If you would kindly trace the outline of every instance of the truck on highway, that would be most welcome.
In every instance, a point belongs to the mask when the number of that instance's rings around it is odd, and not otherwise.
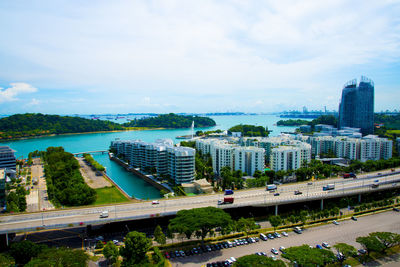
[[[323,191],[332,190],[336,189],[335,188],[335,185],[333,184],[328,184],[324,186],[323,187]]]
[[[105,218],[109,217],[109,215],[108,210],[103,211],[100,215],[100,218]]]
[[[230,195],[234,194],[234,191],[231,189],[226,189],[225,191],[225,195]]]
[[[343,178],[355,178],[353,179],[358,178],[355,176],[357,175],[353,173],[344,173],[343,176]]]
[[[271,191],[272,190],[276,190],[277,189],[277,185],[274,184],[270,184],[266,186],[266,190]]]
[[[232,197],[224,197],[223,201],[219,200],[218,203],[218,205],[228,204],[232,204],[234,202],[234,198]]]

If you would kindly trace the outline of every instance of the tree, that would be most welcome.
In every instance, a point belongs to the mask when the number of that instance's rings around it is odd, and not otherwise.
[[[158,224],[157,227],[155,229],[154,233],[154,237],[156,242],[162,245],[165,244],[166,244],[166,237],[163,232],[160,226]]]
[[[15,261],[11,256],[7,254],[1,253],[0,256],[0,266],[9,267],[14,267],[15,265]]]
[[[360,243],[367,251],[368,254],[373,251],[379,252],[384,250],[385,249],[384,245],[380,242],[376,236],[368,236],[364,237],[358,237],[356,238],[356,242]]]
[[[306,223],[308,215],[308,212],[304,210],[303,210],[301,211],[300,212],[300,220],[304,226],[305,222]]]
[[[274,232],[278,226],[282,224],[283,221],[282,218],[278,215],[274,216],[270,216],[269,219],[270,224],[274,227]]]
[[[274,261],[274,260],[268,257],[256,255],[247,255],[241,257],[237,259],[233,266],[236,267],[246,267],[250,266],[255,267],[261,266],[280,267],[284,267],[286,266],[284,262],[282,260],[278,260]]]
[[[239,219],[237,223],[238,227],[238,230],[242,231],[246,233],[246,236],[253,230],[257,228],[257,226],[254,220],[254,218],[243,218],[243,217]]]
[[[337,251],[338,255],[340,253],[345,257],[338,257],[338,260],[340,261],[341,265],[345,259],[351,257],[353,257],[357,255],[357,249],[353,246],[349,245],[345,243],[338,243],[333,246]]]
[[[36,266],[45,267],[54,267],[52,266],[61,267],[67,267],[84,266],[88,265],[89,256],[85,252],[81,250],[76,250],[68,248],[63,247],[61,248],[52,248],[44,249],[36,258],[32,260],[24,266],[31,267],[38,267]]]
[[[152,243],[150,239],[143,233],[135,231],[132,231],[127,234],[125,238],[125,246],[120,249],[120,253],[123,258],[123,266],[130,266],[134,264],[138,263],[145,259],[146,253],[151,249]]]
[[[38,245],[28,240],[23,240],[25,241],[18,242],[11,244],[10,249],[10,254],[15,260],[17,264],[25,264],[31,260],[32,258],[37,256],[42,250],[46,248],[46,246],[44,245]]]
[[[382,244],[382,248],[381,252],[385,253],[387,249],[400,244],[400,235],[396,233],[386,232],[372,232],[374,233],[370,233],[369,236],[377,238],[380,243]]]
[[[107,259],[110,263],[114,264],[117,260],[119,255],[119,251],[117,246],[111,241],[110,241],[104,246],[103,250],[103,254]]]
[[[323,249],[311,248],[307,245],[301,245],[303,246],[292,247],[285,249],[285,254],[281,256],[293,262],[297,262],[296,263],[301,266],[324,266],[327,264],[332,263],[336,260],[335,256],[332,251]]]
[[[174,234],[170,228],[168,226],[166,232],[166,237],[169,239],[171,239],[171,242],[174,238]]]
[[[202,241],[204,244],[204,239],[209,232],[214,228],[219,227],[225,227],[232,222],[230,215],[222,210],[214,207],[205,207],[203,208],[198,208],[187,210],[182,210],[178,211],[176,217],[170,220],[169,226],[168,226],[171,230],[173,232],[182,234],[193,233],[200,230]]]

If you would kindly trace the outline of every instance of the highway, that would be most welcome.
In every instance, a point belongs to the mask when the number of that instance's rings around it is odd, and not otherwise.
[[[0,216],[0,233],[24,231],[33,231],[43,229],[64,228],[70,226],[76,226],[80,224],[97,224],[115,221],[131,220],[176,214],[178,210],[211,206],[222,208],[229,208],[249,206],[273,206],[298,202],[361,194],[381,190],[387,190],[400,187],[400,172],[395,172],[385,171],[381,175],[375,174],[371,174],[361,175],[356,179],[333,178],[314,182],[309,186],[307,182],[303,183],[280,185],[277,190],[281,195],[275,196],[264,188],[260,188],[234,191],[234,204],[217,205],[218,200],[222,200],[224,196],[223,193],[211,194],[203,195],[192,197],[165,199],[160,200],[158,204],[154,204],[150,201],[137,203],[131,203],[98,207],[72,208],[68,209]],[[335,190],[323,191],[322,187],[327,184],[335,184]],[[109,210],[109,218],[99,218],[100,213],[106,210]],[[379,180],[379,188],[371,188],[375,180]],[[295,190],[303,191],[301,195],[294,195]]]

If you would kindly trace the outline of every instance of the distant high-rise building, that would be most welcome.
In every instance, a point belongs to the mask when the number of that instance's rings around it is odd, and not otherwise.
[[[363,135],[372,134],[374,130],[374,85],[373,81],[361,75],[361,81],[357,87],[357,80],[355,79],[347,83],[343,88],[341,101],[339,107],[339,128],[347,127],[360,128]]]

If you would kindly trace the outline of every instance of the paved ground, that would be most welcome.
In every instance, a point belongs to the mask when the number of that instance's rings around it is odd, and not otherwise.
[[[113,185],[102,175],[97,177],[95,171],[92,170],[90,166],[88,166],[82,157],[76,157],[80,165],[80,171],[85,180],[85,181],[90,187],[96,189],[98,188],[109,187]]]
[[[314,246],[323,242],[327,242],[331,245],[341,242],[351,244],[357,248],[361,248],[359,244],[354,240],[358,237],[366,235],[371,232],[382,231],[386,231],[400,233],[400,213],[392,211],[382,213],[363,217],[359,217],[357,221],[348,220],[341,222],[339,226],[331,224],[308,229],[302,234],[296,234],[289,231],[289,237],[284,237],[277,239],[265,241],[260,241],[257,243],[202,254],[183,258],[175,258],[171,260],[172,266],[200,266],[210,262],[221,261],[231,257],[239,257],[261,251],[265,252],[271,256],[271,248],[279,249],[280,246],[288,247],[306,244]],[[400,266],[398,261],[394,266]]]
[[[39,210],[51,210],[55,209],[54,205],[48,200],[47,187],[46,180],[44,176],[44,170],[39,158],[33,160],[32,173],[32,179],[36,179],[38,181],[38,185],[33,188],[38,191],[39,205]]]

